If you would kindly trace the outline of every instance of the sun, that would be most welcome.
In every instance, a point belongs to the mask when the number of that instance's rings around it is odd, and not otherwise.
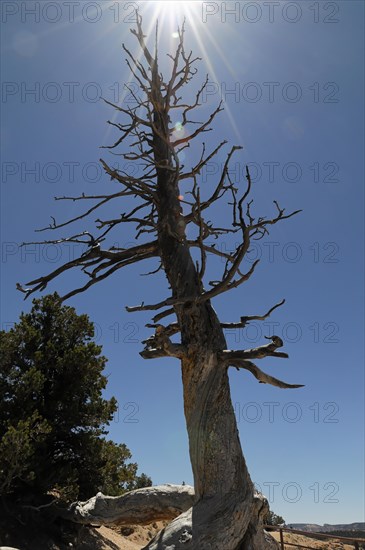
[[[193,27],[193,23],[198,17],[197,12],[201,3],[200,1],[196,0],[151,0],[143,5],[148,8],[148,10],[151,14],[154,21],[158,20],[161,28],[170,29],[170,34],[173,39],[179,38],[179,34],[178,29],[185,19],[189,27]]]
[[[152,0],[153,3],[166,9],[175,9],[179,6],[182,7],[182,5],[187,5],[185,4],[193,3],[192,1],[180,0]]]

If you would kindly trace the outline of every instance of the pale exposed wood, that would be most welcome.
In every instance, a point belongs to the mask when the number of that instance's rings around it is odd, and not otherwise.
[[[63,513],[63,517],[78,523],[95,525],[120,524],[146,524],[155,521],[172,519],[192,506],[195,498],[193,488],[186,485],[175,485],[168,484],[164,485],[143,488],[129,492],[121,496],[115,497],[107,496],[100,493],[85,502],[75,502]]]

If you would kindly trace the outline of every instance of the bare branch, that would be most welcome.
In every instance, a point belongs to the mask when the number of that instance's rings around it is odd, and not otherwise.
[[[281,306],[285,303],[285,299],[283,299],[283,300],[275,305],[265,314],[261,316],[256,315],[250,316],[246,316],[240,317],[241,321],[237,323],[221,323],[221,327],[224,328],[245,328],[246,324],[251,321],[254,320],[258,320],[262,321],[269,317],[272,312],[277,308]]]
[[[237,287],[249,279],[254,272],[256,267],[260,260],[256,260],[252,265],[249,271],[241,276],[236,280],[231,281],[233,277],[238,271],[240,262],[236,261],[234,262],[232,267],[229,271],[225,278],[217,284],[210,290],[206,292],[201,296],[200,301],[208,300],[218,295]]]
[[[223,252],[216,248],[214,244],[210,246],[203,243],[203,247],[206,252],[209,253],[216,255],[223,258],[227,260],[234,261],[234,255]],[[200,247],[199,241],[195,240],[188,240],[187,243],[190,247]]]
[[[139,179],[133,178],[132,176],[124,175],[115,169],[109,167],[107,163],[103,159],[99,159],[106,173],[110,175],[111,179],[115,179],[121,183],[136,195],[142,197],[146,201],[155,200],[155,194],[154,190],[151,186],[146,184],[141,178]]]
[[[53,223],[47,227],[36,230],[36,232],[43,232],[52,229],[52,230],[61,228],[66,226],[74,222],[82,219],[86,217],[94,211],[114,198],[118,197],[125,196],[125,192],[122,191],[111,195],[103,196],[101,200],[95,205],[89,209],[85,212],[67,221],[60,224],[57,224],[54,218],[52,217]],[[70,200],[75,201],[85,199],[99,199],[99,196],[82,196],[78,197],[55,197],[55,200]]]
[[[190,141],[196,137],[201,133],[206,132],[211,130],[212,129],[208,128],[210,124],[214,119],[217,114],[223,110],[221,106],[222,106],[223,101],[221,101],[218,106],[211,114],[209,118],[206,122],[199,126],[199,128],[191,134],[190,135],[175,141],[171,143],[172,147],[176,148],[179,144],[186,143]]]
[[[151,127],[151,123],[149,121],[142,119],[135,114],[137,113],[133,112],[138,108],[133,108],[125,109],[104,98],[101,98],[105,103],[111,106],[117,110],[123,113],[128,115],[132,120],[132,124],[137,123],[138,123],[145,126],[150,128]]]
[[[157,310],[163,307],[171,305],[177,305],[183,302],[185,300],[178,300],[171,298],[169,298],[165,300],[155,304],[151,304],[145,305],[143,301],[142,304],[138,306],[126,306],[126,308],[125,309],[129,312],[146,311],[150,311]]]
[[[152,56],[147,47],[144,40],[145,36],[142,29],[142,18],[136,9],[136,14],[137,30],[134,29],[130,29],[131,33],[137,38],[140,45],[144,54],[144,56],[151,70],[155,69],[155,60]]]
[[[138,261],[158,255],[158,246],[157,241],[116,252],[108,250],[102,250],[98,247],[93,247],[77,258],[61,266],[47,275],[34,280],[27,283],[27,286],[31,285],[30,288],[25,289],[18,283],[18,289],[26,293],[25,298],[36,291],[43,291],[47,286],[49,282],[64,272],[74,267],[81,267],[83,271],[92,265],[106,259],[110,260],[104,267],[115,266],[102,276],[96,277],[91,276],[91,281],[84,286],[68,294],[62,298],[64,300],[75,294],[84,291],[96,282],[103,279],[117,269]]]
[[[271,219],[259,218],[256,223],[250,212],[250,202],[248,203],[246,213],[249,220],[248,225],[244,219],[242,203],[247,197],[251,189],[251,180],[248,168],[246,165],[246,178],[248,182],[248,186],[241,199],[237,202],[235,197],[236,191],[231,182],[226,186],[224,186],[225,177],[228,175],[228,167],[230,159],[237,147],[233,147],[228,156],[222,174],[221,178],[215,191],[209,200],[199,204],[199,212],[197,211],[198,205],[196,200],[192,209],[192,213],[185,217],[185,222],[192,221],[200,226],[201,222],[201,211],[223,195],[226,189],[231,189],[234,200],[234,211],[238,209],[238,215],[234,215],[234,225],[237,225],[242,231],[242,242],[237,248],[234,254],[228,257],[222,280],[214,283],[214,288],[206,292],[201,299],[209,299],[238,286],[248,279],[252,274],[259,260],[257,260],[247,274],[243,275],[240,272],[240,266],[249,248],[251,238],[257,234],[261,237],[268,232],[266,226],[275,224],[279,221],[290,217],[300,212],[300,209],[288,215],[284,215],[284,209],[281,209],[276,201],[273,201],[278,210],[278,215]],[[209,228],[207,234],[213,234],[217,229]],[[237,280],[234,279],[237,273],[241,276]],[[199,239],[196,245],[200,246]]]
[[[200,104],[199,102],[201,95],[207,86],[209,79],[208,75],[207,74],[205,81],[199,90],[198,90],[195,101],[192,105],[186,106],[182,114],[183,124],[184,125],[188,123],[192,123],[192,121],[188,121],[187,118],[187,113],[192,110],[199,106]]]
[[[148,359],[164,357],[171,357],[182,358],[186,352],[184,345],[172,343],[169,337],[170,330],[166,329],[163,325],[156,325],[155,334],[143,342],[145,345],[145,349],[140,354],[143,358]]]
[[[168,84],[167,88],[167,92],[165,98],[165,108],[169,108],[171,97],[173,93],[173,88],[178,72],[178,65],[183,44],[184,23],[180,34],[180,28],[179,30],[180,40],[174,57],[170,56],[173,60],[173,67],[171,73],[171,77]]]
[[[266,337],[267,339],[271,339],[272,343],[246,350],[236,350],[238,351],[226,350],[222,351],[220,355],[223,361],[229,361],[237,359],[260,359],[264,358],[268,356],[272,356],[280,358],[288,358],[288,354],[283,352],[277,352],[276,349],[283,346],[283,342],[281,338],[277,336],[273,336],[271,337]]]
[[[179,323],[175,322],[165,326],[161,325],[157,323],[150,323],[146,324],[146,327],[151,328],[163,327],[162,328],[163,330],[165,335],[169,336],[169,337],[180,332],[180,328]]]
[[[179,175],[179,179],[180,181],[200,174],[201,170],[219,151],[227,142],[228,141],[224,140],[213,150],[214,151],[207,156],[209,157],[203,158],[205,150],[205,145],[203,142],[203,151],[201,157],[199,161],[195,167],[193,167],[191,171],[187,173],[183,173]]]
[[[70,242],[80,244],[85,244],[90,247],[96,247],[100,246],[100,243],[105,239],[99,238],[101,237],[95,238],[89,231],[84,231],[84,232],[65,238],[54,239],[38,241],[29,241],[21,243],[21,247],[34,244],[57,244],[66,243]],[[87,237],[87,240],[80,238],[81,237]]]
[[[132,121],[130,125],[127,126],[125,130],[124,130],[122,125],[118,124],[116,124],[108,120],[107,123],[111,125],[116,126],[119,130],[124,131],[122,135],[113,145],[109,146],[102,146],[99,148],[105,148],[112,149],[116,147],[121,144],[128,135],[136,128],[137,122],[136,118],[132,117]]]
[[[232,359],[226,363],[230,366],[234,366],[239,369],[240,368],[246,369],[252,373],[255,377],[261,383],[269,384],[277,387],[285,389],[296,388],[304,387],[304,385],[296,384],[289,384],[265,373],[254,364],[250,361],[242,359]]]
[[[294,211],[287,215],[283,214],[285,210],[286,209],[281,209],[279,214],[276,218],[270,219],[265,219],[261,220],[255,224],[251,224],[250,229],[251,231],[258,228],[262,228],[266,226],[267,225],[273,225],[282,220],[291,218],[293,216],[303,211],[301,209]],[[272,201],[276,204],[277,204],[276,201]]]
[[[155,323],[157,323],[162,319],[170,315],[175,314],[175,312],[174,308],[170,308],[166,310],[162,312],[161,312],[153,317],[154,324]]]
[[[207,208],[222,196],[222,191],[225,192],[224,186],[226,177],[227,177],[230,161],[233,155],[237,150],[241,150],[243,148],[240,146],[233,146],[227,156],[222,172],[220,179],[212,195],[207,201],[203,201],[201,205],[201,209],[202,211]]]

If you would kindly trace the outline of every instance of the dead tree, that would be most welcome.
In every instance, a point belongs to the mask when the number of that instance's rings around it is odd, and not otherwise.
[[[278,336],[269,337],[270,343],[252,349],[228,350],[223,329],[229,327],[244,327],[253,320],[264,320],[285,301],[279,302],[264,315],[244,316],[236,323],[221,323],[211,303],[212,299],[241,285],[252,276],[258,264],[258,260],[245,272],[241,266],[253,239],[260,239],[268,233],[271,226],[296,214],[299,210],[288,214],[274,201],[272,218],[254,216],[251,197],[252,185],[248,168],[241,191],[234,185],[229,174],[229,162],[241,147],[233,146],[228,152],[218,181],[210,183],[208,192],[199,186],[201,171],[227,145],[225,140],[208,152],[203,142],[199,161],[187,170],[180,162],[178,154],[211,129],[211,123],[223,109],[220,102],[204,123],[192,120],[193,113],[199,108],[208,77],[197,92],[194,101],[186,102],[181,94],[197,72],[196,64],[198,59],[184,48],[184,26],[180,29],[177,49],[174,55],[169,55],[171,66],[168,80],[160,73],[157,46],[157,26],[154,51],[147,46],[142,29],[141,17],[137,14],[137,28],[131,31],[139,43],[141,57],[136,57],[124,46],[128,66],[140,88],[140,95],[129,89],[135,100],[134,106],[117,105],[106,101],[121,115],[121,122],[108,122],[120,132],[119,138],[110,148],[116,150],[121,145],[128,146],[127,152],[121,154],[124,159],[142,164],[144,173],[138,178],[101,160],[102,165],[107,175],[120,186],[118,192],[94,196],[62,197],[63,200],[88,201],[93,205],[78,216],[64,223],[53,221],[48,229],[56,230],[91,214],[114,199],[127,197],[136,199],[135,206],[129,211],[107,220],[97,219],[98,237],[87,231],[70,237],[43,242],[73,242],[86,244],[87,248],[81,255],[50,273],[28,283],[27,288],[17,285],[27,296],[45,289],[50,281],[72,268],[79,268],[87,277],[87,283],[65,295],[64,300],[84,291],[123,267],[151,258],[157,259],[167,278],[172,293],[159,303],[126,307],[129,312],[154,311],[153,323],[146,325],[155,330],[140,355],[146,359],[173,357],[180,360],[182,372],[185,415],[189,439],[190,456],[194,479],[195,504],[178,517],[145,548],[152,549],[236,550],[241,549],[265,550],[276,546],[262,530],[262,517],[265,506],[263,499],[255,494],[242,452],[230,393],[228,370],[231,366],[250,371],[258,381],[282,388],[297,388],[301,386],[286,383],[262,371],[253,361],[267,357],[288,358],[287,354],[277,350],[284,344]],[[129,248],[103,247],[109,233],[126,223],[134,224],[140,244]],[[205,217],[211,206],[226,199],[232,214],[232,223],[227,227],[218,227]],[[233,253],[223,252],[211,242],[221,235],[238,235],[240,241]],[[222,259],[223,272],[219,280],[206,281],[208,264],[213,255]],[[177,138],[170,118],[179,116],[186,134]],[[191,183],[189,201],[181,197],[179,185],[187,180]],[[195,239],[187,238],[187,227],[195,229]],[[180,343],[173,343],[171,337],[180,333]],[[176,316],[169,324],[161,322],[170,316]],[[200,260],[195,262],[193,248],[197,250]]]

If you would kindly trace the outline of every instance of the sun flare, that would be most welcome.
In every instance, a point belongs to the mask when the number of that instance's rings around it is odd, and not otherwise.
[[[153,17],[162,21],[163,22],[169,21],[173,26],[173,22],[179,21],[181,23],[185,19],[189,22],[191,22],[193,14],[193,10],[195,11],[198,6],[197,2],[193,0],[189,1],[183,0],[152,0],[149,5],[154,11]],[[172,38],[178,38],[178,33],[176,29],[172,33]]]
[[[138,11],[144,22],[144,33],[147,46],[154,52],[156,38],[159,48],[163,51],[174,52],[179,42],[179,38],[183,29],[188,32],[188,38],[185,46],[190,49],[194,48],[200,52],[205,64],[204,70],[209,74],[210,81],[214,83],[220,82],[216,71],[217,59],[234,75],[236,70],[231,64],[230,59],[224,54],[220,43],[224,36],[218,36],[209,29],[202,19],[202,0],[147,0],[138,3]],[[228,105],[225,105],[225,111],[231,126],[238,141],[242,141],[241,133]],[[116,0],[125,9],[126,5],[130,11],[132,6],[137,7],[137,2],[125,3],[121,0]],[[119,100],[124,101],[131,91],[125,86]],[[129,12],[128,20],[132,27],[136,20],[136,13]],[[174,131],[175,135],[183,133],[181,128],[175,127]],[[185,152],[181,152],[180,159],[182,163],[185,159]],[[160,65],[164,64],[164,56],[160,56]],[[110,0],[110,8],[116,5],[114,1]],[[140,61],[139,54],[136,54],[137,61]],[[133,81],[133,74],[129,80]],[[113,116],[117,119],[117,112]]]

